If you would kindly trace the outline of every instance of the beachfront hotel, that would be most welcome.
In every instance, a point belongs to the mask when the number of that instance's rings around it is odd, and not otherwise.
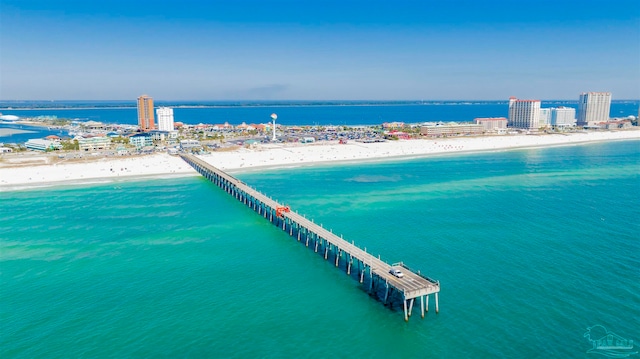
[[[444,137],[448,136],[471,135],[476,135],[481,134],[484,130],[483,126],[479,124],[463,124],[452,123],[448,124],[427,124],[420,127],[420,135],[428,137]]]
[[[486,132],[504,132],[507,127],[508,119],[503,117],[494,117],[492,118],[478,118],[474,119],[474,122],[479,125],[481,125]]]
[[[511,97],[509,101],[509,127],[521,129],[536,130],[540,127],[540,112],[541,100],[520,100],[515,97]]]
[[[156,111],[157,118],[158,122],[158,127],[159,131],[174,131],[174,124],[173,109],[168,107],[159,107]]]
[[[609,121],[611,98],[611,92],[588,92],[580,94],[577,115],[577,124],[580,126],[597,126],[598,123]]]
[[[551,108],[541,108],[540,111],[539,124],[539,128],[545,127],[549,127],[551,123]]]
[[[556,108],[551,108],[551,125],[554,127],[571,127],[575,126],[576,122],[576,110],[573,108],[561,106]]]
[[[155,129],[154,118],[154,112],[153,99],[147,95],[143,95],[138,97],[137,101],[138,121],[138,125],[142,131],[147,131]]]
[[[551,127],[558,128],[575,127],[576,121],[576,110],[572,108],[560,106],[556,108],[555,107],[549,108],[540,108],[540,115],[539,119],[538,128],[549,128]]]

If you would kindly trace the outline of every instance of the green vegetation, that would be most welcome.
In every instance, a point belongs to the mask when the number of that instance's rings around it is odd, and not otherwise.
[[[25,146],[18,144],[19,145],[4,144],[4,147],[11,148],[13,152],[22,152],[27,150]]]
[[[118,137],[113,138],[111,139],[112,143],[117,143],[124,144],[126,145],[130,143],[130,139],[127,137],[118,136]]]
[[[78,140],[74,140],[70,141],[69,140],[65,141],[62,141],[60,142],[62,146],[62,150],[79,150],[79,145]]]

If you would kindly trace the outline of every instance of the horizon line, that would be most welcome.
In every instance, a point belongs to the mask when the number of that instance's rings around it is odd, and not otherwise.
[[[167,102],[217,102],[221,103],[238,102],[374,102],[381,103],[404,102],[487,102],[504,101],[508,102],[510,98],[498,99],[420,99],[386,100],[356,99],[342,100],[338,99],[316,100],[292,99],[274,100],[245,99],[223,100],[190,99],[186,100],[166,99],[156,99],[150,96],[154,101]],[[136,102],[136,99],[111,99],[107,100],[103,99],[58,99],[54,100],[50,99],[32,99],[28,100],[20,99],[0,99],[0,102],[89,102]],[[579,99],[564,99],[559,98],[555,99],[535,99],[542,101],[579,101]],[[635,99],[631,98],[625,99],[613,99],[610,101],[640,101],[640,98]]]

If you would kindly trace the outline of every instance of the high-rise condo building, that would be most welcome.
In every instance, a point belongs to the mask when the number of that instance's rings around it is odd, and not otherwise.
[[[576,110],[573,108],[561,106],[557,108],[551,108],[551,125],[557,127],[575,126],[576,122]]]
[[[147,95],[143,95],[137,98],[138,122],[138,124],[141,130],[146,131],[155,129],[154,118],[154,112],[153,99]]]
[[[168,107],[159,107],[156,111],[158,123],[158,129],[161,131],[174,131],[174,124],[173,109]]]
[[[577,125],[582,126],[594,126],[599,123],[609,121],[611,98],[611,92],[588,92],[580,94],[577,115]]]
[[[552,109],[550,108],[541,108],[540,111],[539,123],[539,127],[549,127],[551,123],[551,113]]]
[[[541,100],[520,100],[512,96],[509,101],[509,127],[522,129],[537,130],[540,126],[540,112]]]

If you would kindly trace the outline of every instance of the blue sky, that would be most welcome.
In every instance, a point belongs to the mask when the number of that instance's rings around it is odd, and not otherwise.
[[[161,100],[479,100],[505,99],[511,96],[541,99],[575,99],[584,91],[612,91],[614,99],[640,99],[640,1],[623,0],[539,1],[429,1],[350,0],[334,1],[276,1],[114,0],[110,1],[34,0],[0,0],[0,100],[131,100],[144,93]]]

